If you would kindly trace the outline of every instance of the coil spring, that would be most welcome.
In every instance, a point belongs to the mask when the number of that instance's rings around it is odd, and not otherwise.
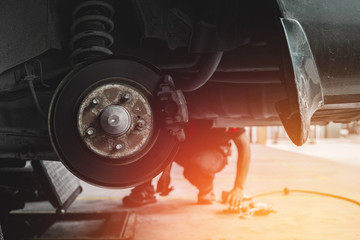
[[[114,14],[114,7],[107,2],[102,0],[86,0],[77,4],[73,10],[72,15],[73,23],[71,27],[72,38],[70,44],[70,48],[72,52],[70,56],[70,61],[73,66],[79,63],[98,57],[112,54],[112,51],[108,48],[113,44],[114,38],[108,33],[112,32],[114,25],[112,18]]]

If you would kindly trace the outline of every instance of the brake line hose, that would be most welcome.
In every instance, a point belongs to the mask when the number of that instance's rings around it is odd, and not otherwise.
[[[24,80],[28,82],[28,85],[32,96],[36,107],[38,111],[42,118],[47,119],[47,115],[43,109],[42,108],[39,102],[35,89],[33,81],[39,77],[37,75],[31,74],[27,66],[28,62],[24,64],[26,75],[24,78]],[[39,62],[40,72],[40,79],[41,83],[45,86],[49,86],[43,83],[42,68],[41,62],[39,60],[35,60]]]

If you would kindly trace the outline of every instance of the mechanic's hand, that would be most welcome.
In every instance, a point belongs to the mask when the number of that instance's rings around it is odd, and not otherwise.
[[[239,188],[235,187],[229,192],[229,193],[226,199],[225,203],[229,204],[229,208],[230,210],[234,210],[238,211],[240,209],[242,201],[243,195],[243,190]]]

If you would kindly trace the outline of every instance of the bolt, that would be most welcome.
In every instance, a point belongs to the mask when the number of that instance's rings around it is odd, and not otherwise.
[[[58,215],[62,215],[66,214],[66,210],[62,208],[58,208],[56,211]]]
[[[100,100],[98,98],[94,98],[94,100],[93,98],[91,102],[93,106],[96,106],[100,104]]]
[[[122,99],[124,101],[129,101],[131,98],[132,97],[130,93],[126,92],[124,94],[123,92]]]
[[[136,126],[138,130],[143,130],[145,127],[145,121],[144,120],[140,120],[138,121]]]
[[[116,144],[115,147],[116,150],[121,150],[123,148],[123,144],[119,143],[120,144]]]
[[[86,134],[89,136],[91,136],[95,135],[96,131],[94,128],[90,127],[86,130]]]

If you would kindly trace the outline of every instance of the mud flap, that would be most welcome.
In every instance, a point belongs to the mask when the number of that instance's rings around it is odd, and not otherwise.
[[[282,18],[281,21],[283,27],[290,56],[292,71],[289,71],[285,79],[285,83],[289,98],[278,103],[276,107],[280,118],[288,135],[295,145],[300,146],[304,144],[308,137],[310,127],[311,119],[316,110],[322,107],[324,103],[324,99],[319,75],[316,63],[314,58],[305,33],[299,22],[293,19]]]

